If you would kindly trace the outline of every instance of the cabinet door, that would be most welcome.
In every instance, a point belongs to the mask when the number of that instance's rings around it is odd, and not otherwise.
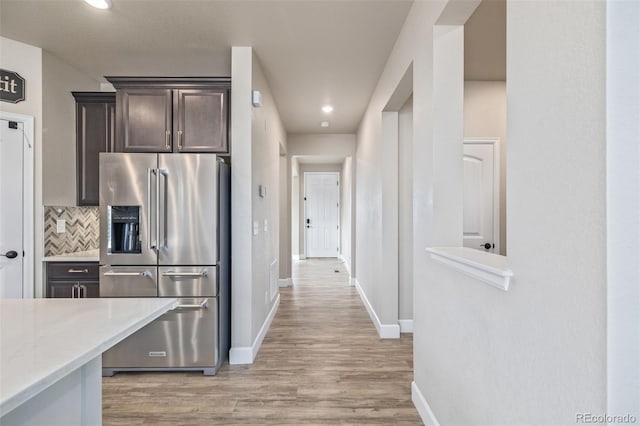
[[[77,295],[82,298],[99,298],[99,281],[81,281],[77,284],[79,284],[79,289]]]
[[[116,130],[117,134],[116,141],[116,151],[121,152],[172,152],[172,91],[168,89],[138,88],[124,88],[117,91]]]
[[[48,281],[47,290],[47,298],[69,298],[78,297],[78,293],[76,287],[77,281]]]
[[[227,121],[228,113],[227,107],[228,101],[228,89],[185,89],[177,90],[177,101],[174,110],[174,122],[177,142],[174,146],[174,152],[211,152],[220,153],[228,151],[228,125]]]
[[[82,206],[99,205],[99,152],[109,152],[114,150],[115,102],[115,93],[110,101],[89,101],[77,100],[76,105],[76,140],[77,162],[77,205]]]

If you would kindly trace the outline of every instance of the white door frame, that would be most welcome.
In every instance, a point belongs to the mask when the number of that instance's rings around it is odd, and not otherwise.
[[[308,241],[306,224],[307,212],[307,205],[306,201],[307,193],[307,175],[330,174],[335,175],[338,182],[338,203],[337,210],[338,228],[337,230],[338,234],[337,238],[338,250],[335,257],[339,257],[341,248],[341,237],[340,239],[341,227],[340,202],[341,198],[341,189],[340,172],[333,171],[321,172],[315,171],[317,172],[303,172],[304,188],[303,198],[304,196],[303,205],[304,205],[302,222],[304,231],[304,254],[300,258],[305,260],[308,256],[308,246],[307,248]]]
[[[2,111],[0,111],[0,119],[5,120],[18,122],[23,124],[23,236],[23,247],[24,251],[23,264],[23,298],[34,298],[34,292],[34,189],[34,152],[35,148],[34,143],[34,117]]]
[[[493,177],[494,175],[493,190],[494,195],[493,204],[493,239],[495,246],[493,253],[500,254],[500,173],[500,138],[496,137],[479,137],[477,138],[464,138],[463,143],[466,144],[484,144],[493,145]]]

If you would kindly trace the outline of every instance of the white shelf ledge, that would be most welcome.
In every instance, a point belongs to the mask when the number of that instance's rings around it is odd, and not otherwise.
[[[465,247],[433,247],[426,249],[434,260],[449,266],[469,276],[505,291],[508,290],[513,273],[510,268],[506,257],[499,255]]]

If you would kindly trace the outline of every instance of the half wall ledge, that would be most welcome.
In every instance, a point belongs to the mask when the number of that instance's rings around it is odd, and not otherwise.
[[[513,272],[509,266],[507,257],[470,248],[464,247],[431,247],[426,249],[430,253],[431,258],[460,272],[504,291],[508,291]]]

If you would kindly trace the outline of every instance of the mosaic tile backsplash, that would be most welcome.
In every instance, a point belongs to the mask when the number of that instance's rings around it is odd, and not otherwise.
[[[99,248],[99,207],[61,207],[47,206],[44,210],[44,217],[45,256],[52,256]],[[66,224],[66,232],[62,233],[56,233],[57,221],[61,219],[65,220]]]

